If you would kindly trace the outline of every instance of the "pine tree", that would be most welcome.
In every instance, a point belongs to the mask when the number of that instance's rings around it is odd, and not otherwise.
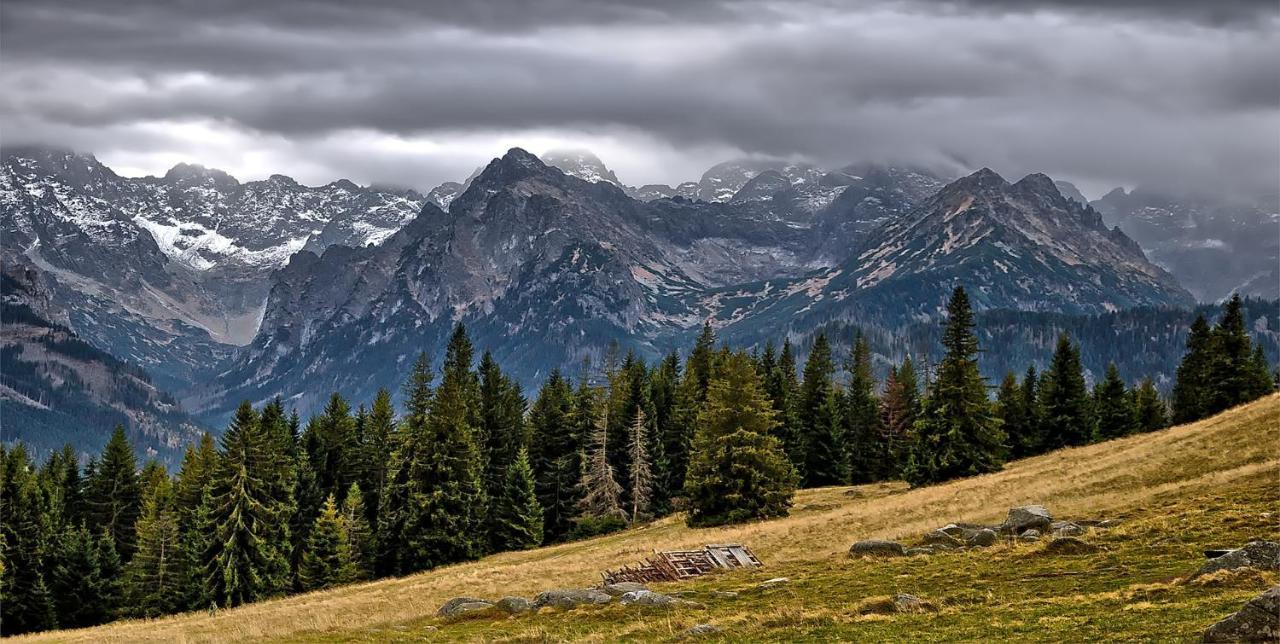
[[[1005,430],[1007,434],[1012,458],[1021,458],[1038,454],[1046,450],[1047,439],[1043,426],[1043,414],[1040,405],[1040,378],[1033,364],[1028,367],[1019,389],[1021,415],[1016,426],[1009,427]]]
[[[1138,387],[1133,390],[1133,403],[1138,431],[1147,432],[1159,430],[1168,426],[1168,416],[1165,403],[1156,388],[1152,379],[1148,377],[1142,380]]]
[[[1138,431],[1136,410],[1115,364],[1111,363],[1108,367],[1104,380],[1095,387],[1094,400],[1097,421],[1094,440],[1108,440],[1129,435]]]
[[[1211,333],[1212,351],[1208,367],[1208,395],[1206,415],[1211,415],[1252,399],[1253,395],[1252,368],[1252,345],[1245,327],[1241,297],[1234,293],[1224,306],[1223,314]]]
[[[682,488],[686,477],[692,439],[698,416],[705,401],[715,359],[715,348],[716,337],[708,321],[704,326],[686,362],[683,374],[677,389],[677,398],[671,427],[664,441],[664,452],[667,460],[668,474],[667,479],[674,488]]]
[[[546,542],[553,542],[563,539],[572,530],[572,521],[577,513],[577,504],[580,497],[578,487],[581,469],[580,456],[584,449],[575,417],[574,395],[570,385],[558,369],[553,370],[539,392],[529,414],[529,423],[532,434],[529,455],[535,478],[538,502],[543,509],[543,524]]]
[[[1190,329],[1186,345],[1187,350],[1182,359],[1176,373],[1176,380],[1172,392],[1172,421],[1176,424],[1192,422],[1206,416],[1209,402],[1209,371],[1212,347],[1212,331],[1203,316],[1197,316]]]
[[[845,445],[840,414],[841,403],[839,393],[831,382],[834,369],[829,344],[824,333],[818,333],[805,366],[801,398],[800,420],[805,452],[805,487],[815,487],[847,483],[848,475]]]
[[[58,625],[62,628],[77,628],[90,626],[105,622],[112,617],[107,610],[111,599],[104,596],[106,587],[98,557],[98,544],[92,533],[82,522],[73,527],[67,526],[59,536],[56,546],[56,552],[47,582],[47,586],[55,604]]]
[[[1020,450],[1016,449],[1024,440],[1026,412],[1021,388],[1016,377],[1013,372],[1008,372],[1002,381],[996,397],[995,416],[1001,420],[1001,427],[1006,436],[1007,446],[1011,455],[1021,456]]]
[[[1082,370],[1079,350],[1063,333],[1059,338],[1050,366],[1041,380],[1039,405],[1042,415],[1042,426],[1046,441],[1045,448],[1049,449],[1086,444],[1092,438],[1095,424],[1091,401]]]
[[[347,494],[341,509],[342,532],[344,549],[338,576],[339,583],[345,584],[369,579],[373,572],[374,546],[372,532],[363,503],[364,495],[358,485],[353,483]]]
[[[507,549],[498,533],[502,517],[510,514],[510,509],[502,506],[509,500],[505,494],[508,475],[518,453],[527,443],[523,421],[525,402],[519,385],[503,373],[490,353],[484,352],[479,367],[480,391],[479,399],[481,424],[479,431],[484,443],[485,463],[484,486],[489,503],[485,529],[489,536],[487,549],[492,552]]]
[[[303,555],[299,572],[303,589],[308,591],[323,589],[340,583],[340,573],[342,569],[345,549],[342,518],[340,514],[333,494],[329,494],[309,534],[307,547]]]
[[[153,480],[144,495],[142,514],[137,524],[137,552],[125,568],[126,580],[126,605],[130,615],[142,617],[153,617],[174,612],[180,608],[183,564],[178,523],[173,506],[173,488],[166,476]]]
[[[785,516],[791,503],[798,477],[785,454],[780,441],[773,435],[776,415],[749,357],[742,353],[734,353],[723,360],[715,378],[709,385],[707,404],[699,416],[686,488],[691,508],[687,520],[689,526],[706,526]]]
[[[653,371],[650,384],[652,404],[654,410],[652,440],[661,446],[664,467],[655,473],[656,479],[655,486],[660,492],[660,498],[656,499],[653,508],[655,514],[661,516],[671,511],[671,496],[679,496],[683,482],[674,479],[668,454],[669,446],[677,442],[679,438],[673,428],[677,402],[677,394],[681,371],[678,353],[672,350]]]
[[[365,520],[369,526],[378,525],[378,512],[381,492],[386,485],[396,437],[395,419],[390,392],[381,388],[376,395],[368,417],[362,443],[363,477],[359,484],[363,494],[362,503],[366,512]]]
[[[87,495],[90,525],[107,529],[112,538],[116,550],[126,562],[135,550],[135,525],[141,509],[141,490],[134,451],[126,437],[123,426],[117,426],[105,447],[93,478],[88,483]]]
[[[976,359],[979,349],[972,312],[967,295],[962,288],[956,287],[948,304],[948,318],[942,340],[945,353],[916,426],[917,437],[904,472],[908,481],[914,485],[933,483],[960,477],[996,471],[1002,466],[1005,438],[991,407]]]
[[[96,556],[99,566],[99,578],[103,581],[99,595],[102,599],[101,612],[109,619],[115,618],[120,612],[125,586],[124,563],[115,548],[115,543],[114,539],[108,530],[103,527],[96,540]]]
[[[503,550],[519,550],[537,547],[543,543],[543,510],[539,503],[535,489],[535,482],[527,450],[521,448],[508,471],[506,485],[503,494],[506,501],[500,506],[503,510],[496,529],[499,542],[503,544]]]
[[[54,600],[47,584],[43,553],[46,546],[41,493],[25,448],[21,443],[4,455],[3,478],[0,482],[0,499],[3,503],[3,520],[0,524],[0,551],[3,555],[3,566],[0,570],[0,620],[7,635],[52,629],[58,626]]]
[[[857,484],[871,482],[887,478],[893,474],[891,456],[880,413],[879,402],[875,393],[876,383],[873,375],[869,343],[860,331],[855,334],[852,353],[846,368],[849,375],[849,382],[844,397],[842,416],[850,482]]]
[[[279,594],[287,588],[289,580],[288,543],[273,540],[275,526],[285,525],[288,517],[280,513],[276,500],[271,498],[265,454],[269,437],[262,432],[258,415],[246,401],[239,406],[230,426],[223,435],[218,466],[211,487],[211,505],[210,520],[213,533],[210,551],[206,557],[206,594],[220,606],[234,606]]]
[[[784,339],[777,366],[771,378],[765,382],[765,388],[778,414],[778,425],[774,433],[781,441],[789,459],[802,478],[805,459],[805,441],[799,417],[801,389],[797,373],[796,360],[789,339]]]
[[[910,446],[914,439],[914,424],[919,412],[919,388],[913,363],[909,356],[896,368],[892,369],[885,385],[885,395],[881,402],[882,426],[889,453],[890,473],[895,476],[900,474]]]
[[[625,515],[621,508],[621,499],[622,489],[615,476],[615,472],[608,458],[608,423],[606,415],[596,414],[594,427],[588,443],[589,452],[583,464],[582,474],[579,486],[582,491],[582,497],[579,503],[582,518],[601,520],[618,518],[625,521]]]
[[[1277,387],[1270,367],[1263,348],[1261,344],[1255,344],[1248,368],[1248,388],[1247,399],[1252,400],[1275,392]]]
[[[184,456],[174,488],[175,515],[179,539],[179,578],[176,602],[180,608],[190,610],[209,606],[204,584],[205,556],[211,543],[208,535],[209,519],[209,491],[217,463],[217,451],[212,437],[207,433],[202,436],[198,447],[188,446]]]
[[[650,462],[649,449],[649,433],[646,416],[643,408],[637,408],[634,418],[629,427],[628,447],[629,465],[628,479],[630,492],[630,515],[632,523],[641,521],[650,516],[650,508],[655,480]]]
[[[340,501],[351,483],[359,480],[356,432],[356,424],[350,412],[350,406],[342,396],[335,392],[331,396],[322,414],[308,423],[302,441],[314,469],[318,486],[323,495],[334,494]]]
[[[427,356],[423,353],[419,355],[404,386],[405,415],[397,432],[387,476],[387,482],[380,495],[378,515],[375,572],[380,576],[402,574],[419,570],[423,564],[405,558],[409,535],[406,528],[411,509],[415,517],[420,513],[426,491],[415,476],[420,472],[420,460],[425,452],[427,418],[434,393],[431,385],[433,376]]]
[[[487,507],[482,479],[483,467],[473,424],[477,417],[477,382],[471,369],[472,347],[464,329],[460,324],[451,336],[442,370],[441,384],[432,396],[424,427],[412,427],[407,430],[416,440],[413,460],[407,463],[407,476],[410,487],[403,528],[402,573],[479,557],[488,543],[483,526]]]

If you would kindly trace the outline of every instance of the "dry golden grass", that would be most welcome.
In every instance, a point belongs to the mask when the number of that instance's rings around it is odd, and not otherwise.
[[[1140,512],[1147,503],[1207,494],[1262,477],[1274,480],[1280,464],[1280,394],[1196,423],[1101,444],[1064,450],[1012,463],[1001,472],[917,490],[894,484],[802,491],[789,518],[742,526],[692,530],[674,516],[645,527],[586,541],[515,553],[505,553],[404,578],[386,580],[246,606],[213,614],[196,613],[148,621],[126,621],[84,630],[48,633],[28,639],[55,641],[251,641],[305,638],[318,633],[334,639],[363,637],[431,616],[446,599],[460,595],[492,597],[533,594],[549,588],[589,585],[598,581],[600,570],[639,560],[655,549],[675,549],[719,542],[747,542],[772,570],[805,570],[843,556],[852,541],[871,537],[906,538],[951,521],[996,522],[1011,505],[1043,503],[1057,515],[1078,518],[1107,516],[1119,511]],[[767,626],[766,622],[827,624],[872,619],[859,615],[835,616],[787,608],[743,618]],[[627,638],[625,629],[587,639]],[[1158,597],[1161,586],[1139,587],[1140,591]],[[1142,612],[1150,607],[1139,601],[1124,610]]]

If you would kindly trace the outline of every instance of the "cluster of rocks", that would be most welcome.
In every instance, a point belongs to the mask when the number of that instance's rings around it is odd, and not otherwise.
[[[469,597],[457,597],[449,600],[437,610],[437,615],[443,617],[455,617],[471,613],[486,613],[516,615],[529,612],[535,612],[545,607],[568,610],[584,606],[609,604],[616,599],[621,605],[650,606],[663,606],[667,607],[680,605],[699,606],[696,602],[686,600],[673,594],[669,595],[655,592],[636,582],[620,582],[595,588],[557,589],[541,592],[531,600],[521,597],[508,596],[496,601]]]
[[[1280,641],[1280,586],[1275,586],[1247,603],[1241,609],[1209,627],[1203,635],[1204,642]],[[1223,552],[1214,550],[1211,558],[1196,571],[1187,577],[1188,581],[1223,571],[1250,569],[1269,571],[1280,570],[1280,543],[1262,540],[1248,542],[1243,547]]]
[[[850,555],[861,557],[931,555],[943,552],[990,547],[1003,540],[1031,543],[1039,542],[1047,536],[1050,540],[1044,551],[1057,554],[1079,554],[1096,551],[1097,547],[1078,538],[1094,528],[1111,528],[1119,523],[1114,520],[1091,520],[1055,521],[1047,509],[1038,505],[1011,508],[1002,524],[992,526],[967,523],[952,523],[924,534],[918,545],[908,547],[894,541],[878,540],[865,540],[854,543],[850,549]]]

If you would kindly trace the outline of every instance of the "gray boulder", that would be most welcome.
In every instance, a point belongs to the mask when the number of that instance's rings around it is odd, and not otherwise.
[[[1005,520],[999,527],[1000,532],[1017,535],[1029,529],[1036,529],[1046,532],[1050,527],[1053,520],[1051,515],[1045,507],[1038,505],[1029,505],[1010,509]]]
[[[519,614],[527,612],[533,609],[532,603],[527,599],[520,597],[509,596],[501,599],[496,603],[495,607],[501,611],[510,614]]]
[[[563,609],[570,609],[585,605],[607,604],[612,600],[611,596],[600,590],[592,588],[588,589],[560,589],[545,591],[536,595],[532,606],[539,608],[547,606]]]
[[[1280,641],[1280,586],[1276,586],[1250,601],[1239,611],[1210,626],[1203,635],[1203,642],[1269,642]]]
[[[1051,523],[1051,531],[1056,536],[1079,536],[1084,534],[1087,530],[1085,527],[1073,522],[1065,521]]]
[[[859,541],[853,544],[850,549],[851,556],[868,557],[882,557],[905,556],[905,549],[900,543],[884,540],[877,540],[876,539]]]
[[[987,527],[982,525],[969,523],[951,523],[937,530],[938,531],[963,540],[975,531]]]
[[[1035,529],[1029,529],[1017,537],[1019,541],[1030,543],[1039,541],[1041,534],[1039,530]]]
[[[1208,561],[1199,570],[1192,574],[1191,579],[1220,570],[1243,568],[1252,568],[1260,570],[1280,570],[1280,543],[1261,540],[1248,543],[1243,547]]]
[[[627,593],[642,590],[647,590],[646,586],[638,582],[621,582],[617,583],[604,585],[601,589],[607,594],[614,597],[619,597]]]
[[[934,548],[930,546],[922,546],[918,547],[914,547],[905,549],[904,553],[906,556],[925,555],[930,555],[935,554]]]
[[[1099,550],[1097,546],[1086,542],[1076,537],[1056,537],[1045,546],[1045,552],[1050,554],[1071,555],[1087,554],[1095,552]]]
[[[624,605],[659,606],[668,606],[682,601],[664,594],[657,593],[647,590],[637,590],[623,594],[620,598],[620,602]]]
[[[974,532],[966,541],[967,545],[974,547],[988,547],[994,545],[998,540],[998,536],[996,532],[988,528],[984,528]]]
[[[437,615],[443,617],[452,617],[471,612],[486,610],[490,609],[494,607],[494,603],[487,600],[468,597],[457,597],[449,600],[438,609]]]
[[[959,547],[964,545],[961,539],[940,529],[931,531],[923,536],[922,541],[923,545],[940,545],[952,547]]]
[[[719,633],[720,629],[714,625],[708,624],[698,624],[684,631],[684,635],[689,636],[701,636]]]

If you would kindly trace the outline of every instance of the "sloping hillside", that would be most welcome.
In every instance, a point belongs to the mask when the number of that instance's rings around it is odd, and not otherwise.
[[[899,484],[813,490],[801,493],[790,518],[737,527],[691,530],[674,517],[640,529],[588,541],[496,556],[427,573],[221,611],[45,635],[46,639],[65,641],[223,640],[356,641],[418,640],[422,638],[515,641],[674,639],[694,624],[709,623],[722,630],[714,639],[911,641],[925,639],[952,641],[994,640],[1083,641],[1103,639],[1189,639],[1277,581],[1273,572],[1213,576],[1207,583],[1184,583],[1178,579],[1203,564],[1202,549],[1238,546],[1254,538],[1277,538],[1279,394],[1206,420],[1152,434],[1053,453],[1012,463],[1003,472],[912,491]],[[433,616],[448,597],[531,596],[544,589],[594,584],[600,570],[643,558],[652,551],[735,541],[749,544],[767,565],[763,570],[708,576],[696,581],[664,585],[663,591],[691,590],[705,606],[671,609],[610,606],[505,618],[488,616],[450,622]],[[1101,548],[1094,554],[1072,556],[1045,554],[1043,544],[999,544],[989,549],[872,561],[847,556],[851,542],[875,536],[914,542],[925,531],[956,521],[999,522],[1009,507],[1028,503],[1045,504],[1058,518],[1118,518],[1119,527],[1092,530],[1083,538]],[[881,598],[908,592],[933,604],[937,612],[890,615],[866,614]],[[757,584],[772,577],[788,577],[790,582],[762,590]],[[715,591],[738,591],[737,597],[713,597]]]

